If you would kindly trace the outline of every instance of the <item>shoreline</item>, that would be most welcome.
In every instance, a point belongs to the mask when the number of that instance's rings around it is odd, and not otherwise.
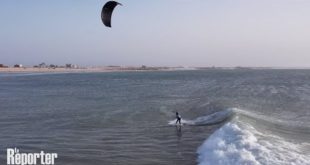
[[[142,72],[149,71],[169,71],[180,70],[175,68],[157,67],[144,68],[138,67],[104,67],[84,68],[38,68],[28,67],[24,67],[22,68],[0,68],[0,73],[86,73],[105,72],[126,72],[135,71],[139,72],[144,71]]]
[[[190,67],[188,68],[180,67],[132,67],[110,66],[106,66],[108,67],[96,67],[74,68],[45,68],[23,67],[17,68],[13,67],[0,67],[0,73],[9,73],[7,74],[14,73],[88,73],[113,72],[140,72],[161,71],[176,71],[197,70],[249,70],[310,70],[310,68],[282,68],[260,67]]]

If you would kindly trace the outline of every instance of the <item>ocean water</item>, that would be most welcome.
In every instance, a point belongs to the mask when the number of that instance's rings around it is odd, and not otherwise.
[[[225,165],[244,164],[250,165],[279,164],[286,164],[305,165],[310,164],[310,70],[213,70],[199,71],[145,72],[43,74],[0,74],[0,164],[6,164],[6,149],[17,147],[23,152],[56,152],[59,156],[55,164],[68,165],[117,165],[121,164],[132,165],[146,165],[150,164],[171,165],[191,165],[195,164],[204,165],[212,165],[221,164]],[[174,126],[176,110],[182,115],[183,126]]]

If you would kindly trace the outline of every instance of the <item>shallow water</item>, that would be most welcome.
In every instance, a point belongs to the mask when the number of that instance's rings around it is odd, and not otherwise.
[[[2,150],[0,157],[0,164],[6,161],[6,147],[18,147],[24,152],[38,152],[42,150],[49,152],[56,152],[59,156],[55,164],[71,165],[96,164],[202,164],[283,164],[287,163],[304,164],[309,164],[310,140],[309,120],[310,116],[310,70],[210,70],[206,71],[146,72],[106,73],[42,74],[1,74],[0,79],[0,146]],[[181,129],[169,124],[174,119],[175,111],[179,111],[182,116],[184,124]],[[276,148],[269,144],[277,144]]]

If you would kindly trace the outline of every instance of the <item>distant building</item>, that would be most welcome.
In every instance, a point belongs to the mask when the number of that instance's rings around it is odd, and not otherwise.
[[[77,69],[79,67],[77,65],[73,64],[66,64],[66,68],[72,68]]]
[[[7,68],[9,67],[3,64],[0,64],[0,68]]]
[[[15,63],[14,68],[22,68],[24,66],[21,64],[16,64]]]
[[[54,69],[57,68],[57,65],[51,64],[49,67]]]
[[[142,64],[141,69],[145,70],[146,68],[147,70],[147,66],[143,65]]]
[[[44,62],[40,64],[37,66],[40,68],[46,68],[47,66]]]

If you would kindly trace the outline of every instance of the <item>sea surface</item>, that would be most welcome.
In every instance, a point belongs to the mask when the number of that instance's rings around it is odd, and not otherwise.
[[[11,74],[0,73],[0,164],[6,164],[6,149],[17,147],[22,152],[43,152],[58,153],[55,165],[215,165],[219,164],[228,165],[287,165],[310,165],[310,70],[247,70],[243,69],[225,70],[212,70],[175,71],[167,72],[130,72],[100,73],[16,74]],[[177,110],[182,117],[183,126],[175,126],[175,114]]]

